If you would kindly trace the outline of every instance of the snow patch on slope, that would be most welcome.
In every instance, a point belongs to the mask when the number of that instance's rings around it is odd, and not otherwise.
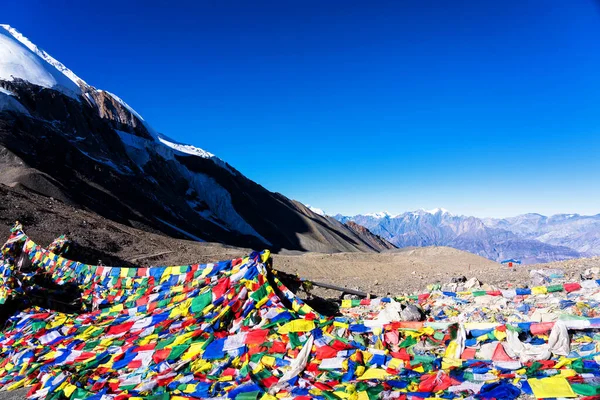
[[[225,169],[233,175],[237,174],[230,168],[228,164],[213,154],[200,148],[191,145],[183,144],[177,142],[161,134],[156,138],[164,145],[182,154],[187,155],[197,156],[206,159],[210,159],[216,164]]]
[[[119,136],[122,142],[125,146],[125,149],[130,159],[143,170],[144,165],[150,160],[150,155],[147,147],[149,143],[147,139],[139,137],[130,133],[118,130],[114,130]]]
[[[25,108],[18,100],[11,91],[5,89],[0,86],[0,111],[13,111],[29,115],[29,112]]]
[[[131,160],[142,169],[150,159],[152,154],[158,155],[168,162],[172,162],[189,184],[190,188],[197,194],[195,199],[187,202],[192,208],[199,202],[203,202],[208,206],[210,214],[201,212],[199,214],[210,221],[228,230],[233,230],[245,235],[255,236],[268,244],[272,244],[263,237],[237,213],[232,203],[231,194],[211,177],[205,174],[191,171],[177,160],[175,154],[178,150],[144,138],[122,131],[115,130],[121,139]],[[224,227],[222,223],[226,224],[228,228]]]
[[[231,229],[225,225],[221,223],[218,217],[210,210],[200,210],[202,211],[197,211],[197,213],[214,224],[218,226],[227,231],[231,231]],[[201,204],[197,201],[192,201],[188,200],[187,202],[190,207],[194,210],[196,211]]]
[[[10,81],[17,79],[22,79],[36,85],[60,91],[65,94],[77,100],[82,91],[78,83],[86,84],[61,63],[36,46],[16,30],[8,25],[0,25],[0,79]]]
[[[123,100],[116,95],[107,91],[103,91],[119,103],[138,119],[157,142],[183,155],[197,156],[206,159],[210,159],[216,164],[223,168],[233,175],[237,174],[230,168],[228,164],[213,154],[200,148],[191,145],[179,143],[163,134],[160,134],[153,129],[143,118],[140,114]]]
[[[187,179],[191,188],[198,194],[198,198],[207,204],[211,212],[233,230],[242,234],[254,236],[260,239],[267,244],[272,244],[263,237],[237,213],[232,203],[231,194],[211,177],[203,173],[191,172],[185,167],[179,164],[182,172]]]
[[[159,141],[164,144],[180,152],[188,154],[197,156],[208,159],[215,157],[215,155],[202,149],[193,146],[170,142],[162,137],[158,137]]]

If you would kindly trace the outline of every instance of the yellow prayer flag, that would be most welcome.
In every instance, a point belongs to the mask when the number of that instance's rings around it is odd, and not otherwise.
[[[551,377],[543,378],[541,379],[531,378],[527,380],[536,398],[546,398],[569,397],[577,397],[567,380],[561,376],[553,376]]]
[[[571,369],[561,369],[560,371],[560,375],[565,378],[572,377],[577,375],[577,373],[575,370]]]
[[[75,390],[77,387],[74,385],[69,383],[66,386],[63,390],[64,393],[67,398],[70,398],[72,394]]]
[[[369,400],[369,397],[367,392],[365,391],[361,391],[357,393],[358,395],[357,400]]]
[[[276,361],[275,357],[264,355],[261,359],[262,364],[266,365],[267,366],[272,367],[274,366]]]
[[[531,288],[531,290],[532,294],[537,295],[542,294],[546,294],[547,292],[547,288],[543,286],[538,286]]]
[[[388,368],[397,369],[398,369],[404,366],[404,361],[399,359],[393,358],[392,358],[388,364]]]
[[[338,321],[334,321],[333,324],[335,327],[348,329],[350,324],[341,322]]]
[[[282,334],[286,334],[292,332],[308,332],[315,329],[315,325],[313,321],[301,319],[297,319],[289,322],[282,326],[278,329],[278,333]]]
[[[390,375],[386,370],[378,368],[371,368],[367,370],[357,379],[360,380],[364,380],[377,379],[382,380],[389,376]]]
[[[494,329],[494,335],[499,341],[503,341],[507,336],[506,332],[502,331],[500,331],[496,329],[495,331]]]

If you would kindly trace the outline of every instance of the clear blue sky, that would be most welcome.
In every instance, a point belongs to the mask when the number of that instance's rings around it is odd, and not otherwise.
[[[353,214],[385,210],[396,213],[417,208],[444,207],[455,213],[482,216],[507,216],[526,212],[555,213],[559,212],[600,213],[600,5],[591,0],[425,1],[246,1],[142,2],[105,0],[101,2],[17,1],[3,3],[2,23],[9,23],[92,85],[118,94],[158,130],[174,138],[211,151],[266,188],[335,213]]]

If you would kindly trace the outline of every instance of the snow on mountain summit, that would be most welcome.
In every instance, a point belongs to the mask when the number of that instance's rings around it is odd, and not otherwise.
[[[39,48],[16,30],[8,25],[0,25],[0,79],[10,81],[17,79],[21,79],[36,85],[56,90],[77,99],[81,92],[81,85],[87,84],[61,63]]]
[[[372,217],[377,219],[388,218],[394,218],[394,215],[393,215],[386,211],[382,211],[384,212],[378,212],[365,214],[365,216]]]
[[[449,214],[449,211],[443,208],[436,208],[431,210],[426,210],[424,211],[428,213],[434,215],[439,213],[444,214]]]

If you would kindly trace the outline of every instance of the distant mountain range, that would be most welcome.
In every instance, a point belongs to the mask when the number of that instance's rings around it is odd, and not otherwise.
[[[600,214],[592,216],[584,216],[576,214],[560,214],[549,217],[538,214],[527,214],[505,219],[480,218],[454,215],[444,209],[439,208],[430,211],[420,210],[394,215],[384,212],[353,216],[335,215],[334,218],[341,222],[352,221],[365,227],[398,247],[419,246],[448,246],[467,251],[497,261],[513,258],[518,259],[527,264],[590,256],[600,255]]]
[[[482,219],[488,227],[507,230],[523,238],[536,240],[548,244],[572,248],[582,254],[596,256],[600,255],[600,214],[588,216],[576,214],[559,214],[548,217],[538,214],[526,214],[503,219]]]

